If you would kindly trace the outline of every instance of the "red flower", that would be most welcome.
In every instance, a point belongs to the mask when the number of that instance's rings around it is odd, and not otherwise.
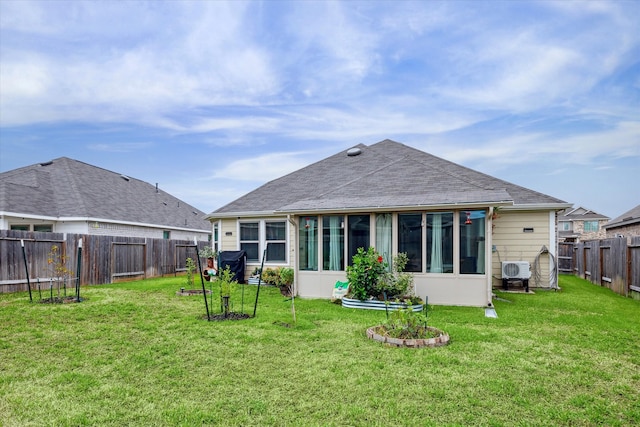
[[[383,257],[381,256],[378,257],[378,262],[381,263],[383,262]]]

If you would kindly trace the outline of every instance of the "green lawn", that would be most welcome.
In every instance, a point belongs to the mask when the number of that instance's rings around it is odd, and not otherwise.
[[[390,349],[365,337],[365,328],[384,322],[385,312],[348,310],[324,300],[296,300],[297,323],[293,325],[290,301],[285,301],[275,288],[262,289],[256,319],[210,323],[201,319],[205,312],[203,298],[175,296],[186,278],[167,278],[82,289],[85,301],[79,304],[49,305],[29,302],[28,293],[0,295],[0,426],[52,425],[130,426],[271,425],[420,425],[640,425],[640,303],[568,275],[560,279],[561,292],[537,291],[535,295],[497,293],[502,300],[495,301],[498,319],[486,318],[483,309],[435,306],[430,313],[430,324],[449,333],[453,341],[446,347],[427,349]],[[248,288],[244,309],[251,312],[254,287]]]

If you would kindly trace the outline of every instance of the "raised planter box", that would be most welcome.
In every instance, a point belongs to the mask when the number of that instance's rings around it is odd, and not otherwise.
[[[364,309],[377,310],[387,310],[392,311],[396,310],[400,308],[408,308],[406,303],[391,302],[385,303],[384,301],[372,300],[367,300],[363,301],[355,299],[343,298],[342,301],[342,306],[348,308]],[[412,311],[418,312],[423,310],[423,304],[412,305]]]

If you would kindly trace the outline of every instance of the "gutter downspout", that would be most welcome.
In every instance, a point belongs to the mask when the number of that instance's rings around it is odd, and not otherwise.
[[[493,236],[493,220],[494,206],[489,207],[489,212],[487,224],[487,232],[485,232],[486,247],[485,252],[490,255],[486,257],[485,262],[486,264],[485,269],[485,273],[487,277],[487,307],[493,307],[492,300],[492,280],[493,250],[493,246],[492,242]]]

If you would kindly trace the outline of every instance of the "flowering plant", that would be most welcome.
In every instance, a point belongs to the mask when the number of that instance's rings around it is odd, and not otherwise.
[[[380,284],[387,272],[387,265],[384,261],[383,257],[377,253],[373,247],[369,247],[366,251],[362,248],[358,248],[356,255],[353,256],[351,265],[347,267],[347,278],[350,285],[350,292],[353,297],[360,300],[364,300],[373,295],[377,295]]]
[[[387,299],[399,298],[403,299],[411,297],[413,292],[413,275],[403,272],[408,260],[406,253],[399,253],[394,259],[392,272],[381,255],[377,253],[373,247],[369,247],[366,251],[360,247],[352,259],[352,265],[347,267],[347,277],[350,288],[350,296],[356,299],[363,300],[371,298],[382,300],[386,294]]]

